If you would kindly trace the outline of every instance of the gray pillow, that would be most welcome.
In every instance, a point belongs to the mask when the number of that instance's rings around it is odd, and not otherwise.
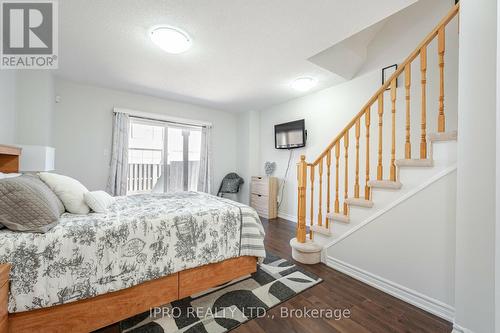
[[[19,177],[0,180],[0,223],[10,230],[45,233],[58,223],[59,218],[64,211],[64,206],[57,196],[53,193],[51,189],[36,176],[28,175],[24,175]]]

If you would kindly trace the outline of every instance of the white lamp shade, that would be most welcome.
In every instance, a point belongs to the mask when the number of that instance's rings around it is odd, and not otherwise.
[[[51,171],[55,170],[55,148],[44,146],[21,145],[22,151],[20,159],[20,171],[25,172],[34,172]]]

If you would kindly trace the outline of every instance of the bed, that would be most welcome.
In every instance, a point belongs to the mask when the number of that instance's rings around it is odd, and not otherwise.
[[[257,260],[265,256],[263,244],[264,231],[256,212],[248,206],[206,194],[193,192],[172,194],[138,195],[117,198],[107,213],[83,215],[63,214],[59,224],[45,234],[13,232],[5,229],[0,230],[0,333],[17,332],[89,332],[106,326],[150,309],[213,287],[255,272]],[[16,172],[21,151],[12,147],[0,146],[0,172]]]

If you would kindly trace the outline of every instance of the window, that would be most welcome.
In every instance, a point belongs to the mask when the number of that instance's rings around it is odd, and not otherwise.
[[[128,193],[166,192],[185,191],[197,191],[201,152],[202,127],[176,124],[142,119],[132,118],[129,139],[129,158]]]

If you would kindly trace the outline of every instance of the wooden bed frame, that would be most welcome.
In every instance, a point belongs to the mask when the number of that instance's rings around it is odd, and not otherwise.
[[[220,262],[182,271],[165,277],[150,281],[122,290],[75,302],[41,309],[18,313],[8,314],[7,310],[8,304],[10,264],[0,264],[0,333],[16,333],[39,332],[63,333],[72,332],[89,332],[99,329],[162,305],[209,289],[230,281],[256,272],[257,258],[246,256],[230,259]],[[21,148],[0,145],[0,172],[18,172]]]

